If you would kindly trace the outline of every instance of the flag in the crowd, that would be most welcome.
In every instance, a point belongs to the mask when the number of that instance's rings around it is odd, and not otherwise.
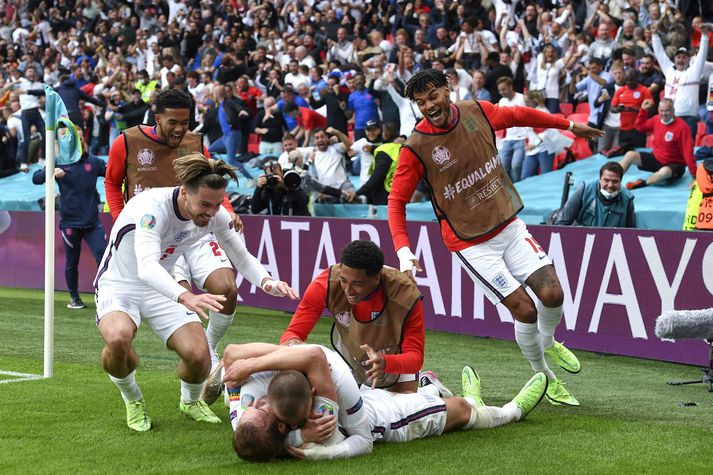
[[[76,127],[69,119],[67,109],[60,96],[49,85],[44,84],[46,102],[45,107],[45,129],[56,131],[56,139],[59,145],[59,150],[56,159],[56,165],[67,165],[72,164],[80,160],[83,153],[81,139],[79,133]]]

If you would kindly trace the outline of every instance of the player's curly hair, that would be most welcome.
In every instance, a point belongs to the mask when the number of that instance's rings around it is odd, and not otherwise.
[[[199,153],[193,153],[174,160],[173,167],[175,175],[178,180],[189,192],[193,193],[197,191],[199,187],[204,186],[213,189],[221,189],[227,187],[229,181],[232,179],[237,181],[237,176],[233,168],[223,161],[219,160],[208,159],[203,155]]]
[[[414,101],[414,95],[417,93],[423,92],[429,89],[429,86],[433,86],[437,88],[443,87],[447,87],[448,83],[448,78],[444,73],[435,69],[427,69],[417,73],[410,78],[406,85],[405,92],[405,96]]]
[[[292,426],[298,425],[303,420],[305,413],[311,409],[312,403],[311,387],[305,375],[300,372],[291,370],[281,372],[274,377],[269,384],[267,392],[271,406],[275,414],[282,422]]]
[[[341,263],[351,268],[364,270],[369,277],[377,275],[382,270],[384,263],[384,256],[382,251],[376,244],[371,241],[361,240],[351,241],[342,251],[341,256]]]
[[[284,435],[280,432],[278,423],[275,418],[272,422],[267,418],[261,421],[241,421],[238,425],[233,435],[233,448],[238,457],[249,462],[267,462],[287,456],[284,449]]]
[[[160,92],[156,97],[156,114],[162,114],[167,109],[191,109],[191,100],[189,95],[178,89],[169,89]]]

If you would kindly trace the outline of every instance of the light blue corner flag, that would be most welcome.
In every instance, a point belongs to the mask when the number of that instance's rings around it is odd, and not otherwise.
[[[79,133],[75,125],[69,120],[67,109],[60,96],[48,84],[43,84],[45,92],[46,103],[45,108],[45,129],[56,131],[56,138],[59,145],[59,151],[56,160],[56,165],[70,165],[80,160],[82,155],[82,145]]]

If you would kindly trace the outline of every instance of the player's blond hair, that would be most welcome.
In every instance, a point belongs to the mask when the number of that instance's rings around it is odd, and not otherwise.
[[[237,176],[233,168],[222,160],[215,160],[206,158],[202,153],[194,153],[177,158],[173,163],[173,167],[175,175],[179,182],[191,192],[195,192],[199,187],[204,186],[213,189],[223,189],[227,187],[229,181],[232,179],[237,181]]]

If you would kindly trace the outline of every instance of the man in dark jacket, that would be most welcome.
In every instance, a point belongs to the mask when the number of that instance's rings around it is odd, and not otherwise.
[[[81,309],[86,308],[78,293],[78,268],[80,257],[82,240],[87,242],[98,266],[100,262],[106,246],[106,236],[105,231],[99,219],[99,211],[100,199],[95,187],[98,176],[105,176],[106,166],[104,161],[84,153],[79,161],[71,164],[59,165],[54,169],[54,176],[59,188],[61,197],[59,201],[60,225],[66,257],[65,277],[71,300],[66,306],[71,309]],[[32,182],[37,185],[45,183],[45,167],[34,172]]]
[[[67,109],[69,119],[80,129],[83,129],[82,124],[83,124],[81,112],[79,105],[80,100],[94,104],[100,107],[105,107],[107,103],[87,94],[78,88],[76,82],[67,75],[60,76],[60,85],[53,89],[59,94]]]
[[[143,120],[147,109],[149,108],[149,104],[145,103],[142,98],[142,94],[140,90],[136,89],[132,93],[132,100],[127,104],[119,108],[119,112],[121,115],[121,119],[126,122],[126,128],[128,128],[143,124]]]
[[[555,225],[573,225],[599,227],[620,227],[635,228],[634,197],[629,190],[621,186],[621,182],[624,172],[623,167],[617,162],[611,161],[604,164],[600,169],[600,175],[598,180],[582,183],[569,198],[559,214]]]

